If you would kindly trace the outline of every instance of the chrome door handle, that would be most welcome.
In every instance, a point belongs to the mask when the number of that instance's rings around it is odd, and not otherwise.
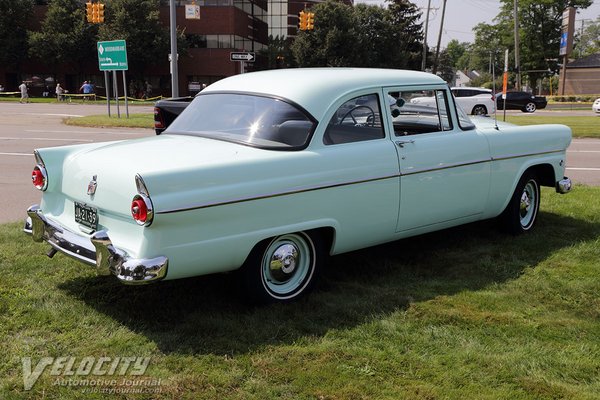
[[[413,144],[414,142],[414,140],[400,140],[395,142],[399,147],[403,148],[405,144]]]

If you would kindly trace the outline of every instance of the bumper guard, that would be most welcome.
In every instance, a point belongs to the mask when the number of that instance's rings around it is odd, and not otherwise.
[[[73,232],[46,218],[37,205],[33,205],[27,211],[28,217],[25,223],[24,232],[31,234],[34,241],[39,242],[47,241],[54,248],[47,254],[51,257],[58,251],[87,264],[97,267],[97,275],[115,275],[123,284],[144,284],[153,282],[163,279],[166,275],[168,267],[168,259],[163,256],[150,259],[137,259],[128,256],[126,252],[114,247],[108,235],[107,231],[103,230],[95,232],[89,238]]]
[[[559,180],[556,184],[556,192],[561,194],[565,194],[570,192],[572,189],[572,184],[571,180],[567,177],[562,178],[564,179]]]

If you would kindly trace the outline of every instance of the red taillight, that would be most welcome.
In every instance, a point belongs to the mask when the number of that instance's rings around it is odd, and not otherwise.
[[[33,170],[31,176],[33,185],[38,189],[41,190],[45,190],[47,181],[47,178],[45,170],[42,166],[38,165],[36,165]]]
[[[159,108],[155,106],[154,111],[154,127],[157,129],[164,129],[165,127],[161,112]]]
[[[132,215],[135,221],[141,224],[146,224],[148,217],[148,208],[143,198],[137,195],[132,201],[131,210]]]
[[[138,193],[133,198],[131,205],[131,215],[138,225],[146,227],[151,226],[154,216],[154,209],[152,201],[151,201],[149,192],[141,176],[138,173],[135,178]]]

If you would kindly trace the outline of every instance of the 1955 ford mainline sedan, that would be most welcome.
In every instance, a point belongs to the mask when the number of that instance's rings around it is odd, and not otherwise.
[[[42,193],[41,204],[29,207],[25,230],[36,240],[51,244],[50,256],[59,251],[94,266],[101,275],[114,275],[123,283],[140,284],[240,269],[243,284],[255,299],[263,301],[288,301],[296,298],[311,289],[327,255],[333,255],[475,221],[498,217],[510,233],[528,232],[535,224],[540,202],[540,186],[555,187],[558,194],[570,191],[572,182],[564,176],[566,150],[571,140],[571,129],[562,125],[515,126],[485,118],[469,118],[455,103],[447,83],[433,75],[414,71],[338,68],[280,70],[243,74],[224,79],[203,90],[162,135],[134,140],[39,149],[34,152],[37,162],[32,174],[33,183]],[[435,101],[411,102],[426,97]]]

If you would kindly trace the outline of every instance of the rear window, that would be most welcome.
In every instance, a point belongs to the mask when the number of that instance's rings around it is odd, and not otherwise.
[[[181,134],[204,137],[233,142],[260,148],[280,150],[297,150],[307,147],[317,122],[308,113],[298,106],[279,98],[274,98],[261,95],[233,93],[208,93],[197,96],[192,102],[170,126],[164,133],[169,134]]]
[[[452,89],[452,91],[455,97],[470,97],[474,96],[487,94],[491,95],[491,91],[479,89],[474,89],[470,88],[468,89]]]

